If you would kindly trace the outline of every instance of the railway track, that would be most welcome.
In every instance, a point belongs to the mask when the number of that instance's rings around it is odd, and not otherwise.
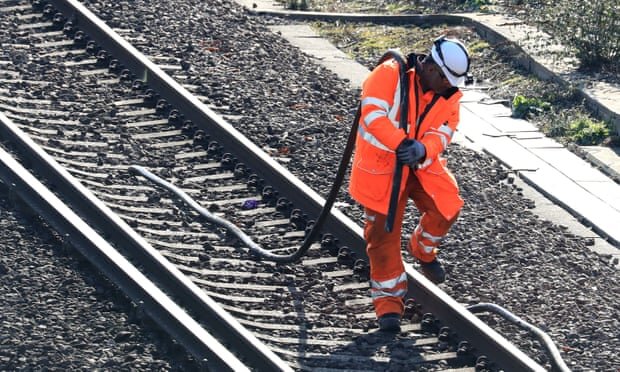
[[[19,150],[20,157],[57,195],[133,264],[149,280],[155,283],[202,327],[200,331],[213,336],[250,369],[345,369],[362,370],[393,369],[531,370],[541,368],[409,267],[410,299],[402,334],[395,337],[377,332],[368,292],[368,273],[359,226],[337,211],[330,213],[320,238],[299,263],[280,265],[257,259],[235,237],[206,222],[171,194],[129,171],[130,165],[140,165],[178,186],[213,213],[224,217],[249,233],[254,241],[275,253],[290,253],[303,243],[321,209],[324,200],[207,107],[206,103],[226,113],[225,101],[199,94],[208,81],[187,81],[183,58],[161,54],[143,57],[131,44],[141,48],[139,32],[123,29],[113,32],[75,1],[10,1],[0,2],[3,50],[0,60],[0,107],[6,117],[1,136]],[[189,328],[186,333],[157,312],[156,304],[145,304],[148,313],[168,324],[166,328],[211,369],[227,364],[217,360],[217,352],[206,350],[204,342]],[[147,295],[134,292],[130,297],[140,302]],[[117,278],[119,287],[128,286],[128,279]],[[19,190],[28,201],[26,181]],[[73,238],[80,231],[67,224]],[[43,163],[47,153],[54,160]],[[52,207],[39,204],[41,212]],[[231,104],[228,115],[236,114]]]

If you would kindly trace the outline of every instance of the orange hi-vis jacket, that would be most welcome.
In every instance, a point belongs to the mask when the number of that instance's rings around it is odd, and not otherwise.
[[[432,91],[423,92],[415,68],[410,68],[407,73],[410,88],[409,93],[408,127],[407,134],[399,126],[399,111],[400,93],[399,64],[393,59],[389,59],[374,69],[363,83],[361,98],[361,113],[351,174],[349,191],[352,197],[363,206],[383,214],[387,214],[396,162],[395,150],[406,137],[419,140],[426,148],[426,159],[416,167],[415,173],[425,191],[433,200],[442,215],[449,220],[457,214],[463,205],[455,178],[446,167],[446,160],[440,156],[450,143],[459,121],[459,114],[461,91],[454,87],[448,96],[437,95]],[[411,167],[403,167],[400,193],[404,190]],[[428,110],[420,123],[416,124],[425,111]]]

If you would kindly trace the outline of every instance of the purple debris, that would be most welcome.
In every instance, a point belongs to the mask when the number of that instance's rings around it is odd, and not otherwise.
[[[253,209],[257,207],[259,202],[257,200],[253,199],[247,199],[249,200],[245,200],[242,205],[242,209],[249,210],[249,209]]]

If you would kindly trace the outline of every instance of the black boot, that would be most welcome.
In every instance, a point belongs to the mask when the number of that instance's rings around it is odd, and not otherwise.
[[[445,271],[440,263],[436,257],[433,261],[429,262],[425,262],[419,261],[424,276],[435,284],[439,284],[445,282]]]
[[[379,326],[379,330],[385,332],[393,332],[395,333],[400,332],[400,314],[394,313],[387,313],[378,318],[378,322]]]

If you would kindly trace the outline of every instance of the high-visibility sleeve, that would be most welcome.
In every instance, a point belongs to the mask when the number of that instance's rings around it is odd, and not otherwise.
[[[458,105],[457,104],[446,122],[439,124],[432,125],[427,131],[422,134],[420,141],[425,146],[427,159],[434,158],[446,150],[451,141],[459,121]]]
[[[360,135],[368,142],[385,150],[394,151],[396,148],[405,137],[405,132],[399,128],[398,118],[399,116],[400,86],[399,75],[399,67],[397,62],[393,60],[388,60],[373,70],[364,82],[362,91],[361,100]]]

